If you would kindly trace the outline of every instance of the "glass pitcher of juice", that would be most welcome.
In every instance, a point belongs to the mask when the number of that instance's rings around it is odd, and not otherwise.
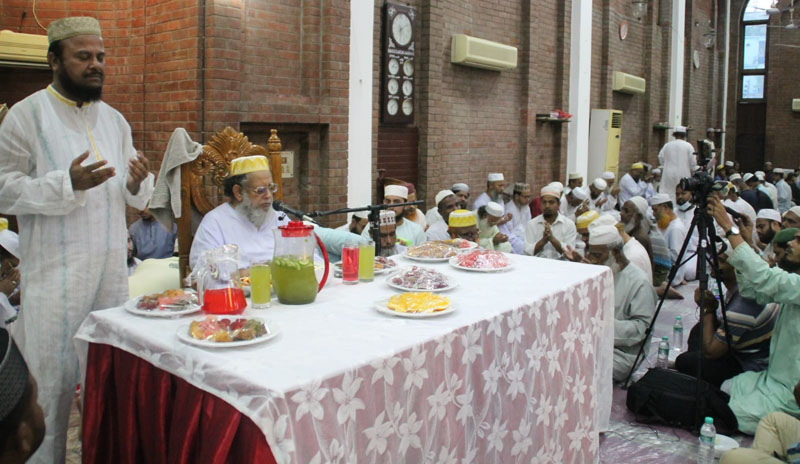
[[[241,286],[238,264],[238,249],[235,245],[227,244],[205,252],[201,256],[192,272],[193,279],[197,282],[199,301],[203,312],[209,314],[241,314],[245,309],[247,304],[243,290]]]
[[[274,253],[271,268],[273,287],[281,304],[307,304],[313,302],[325,283],[329,269],[329,263],[325,247],[313,231],[313,227],[305,225],[302,221],[292,221],[274,231],[275,238]],[[318,244],[325,260],[325,268],[321,282],[317,282],[314,266],[314,252]]]

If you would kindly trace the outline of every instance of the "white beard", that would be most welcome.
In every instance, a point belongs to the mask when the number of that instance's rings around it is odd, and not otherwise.
[[[624,224],[624,229],[626,233],[630,234],[635,229],[636,225],[635,221],[636,220],[632,219],[630,221]]]
[[[613,255],[609,255],[608,259],[607,260],[604,264],[609,267],[614,275],[615,279],[616,279],[618,275],[621,271],[621,268],[619,264],[616,260]]]
[[[242,202],[235,206],[234,209],[245,217],[258,229],[266,222],[272,219],[275,214],[275,212],[272,207],[265,211],[259,208],[253,208],[252,203],[249,197],[245,195]]]

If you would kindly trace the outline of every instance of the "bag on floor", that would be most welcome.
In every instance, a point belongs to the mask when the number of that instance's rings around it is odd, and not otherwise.
[[[700,380],[700,390],[704,405],[704,409],[701,414],[696,414],[697,378],[676,371],[652,367],[639,381],[632,384],[628,389],[626,404],[629,410],[636,414],[639,421],[649,423],[660,423],[695,430],[700,428],[705,417],[713,417],[716,431],[726,434],[735,432],[738,428],[737,419],[728,405],[729,395],[707,382]]]

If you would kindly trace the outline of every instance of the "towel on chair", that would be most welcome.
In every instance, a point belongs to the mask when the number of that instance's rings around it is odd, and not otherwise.
[[[175,219],[181,217],[181,165],[194,160],[202,153],[203,146],[191,139],[184,128],[176,128],[170,138],[161,166],[149,207],[150,213],[168,230],[173,230]]]

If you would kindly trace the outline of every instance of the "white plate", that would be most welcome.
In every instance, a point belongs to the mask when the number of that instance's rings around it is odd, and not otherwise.
[[[201,310],[200,306],[196,304],[188,306],[187,308],[179,311],[162,310],[160,309],[146,310],[138,308],[138,304],[142,297],[137,297],[127,301],[123,304],[123,308],[128,312],[140,316],[158,318],[174,318],[195,313]]]
[[[392,260],[395,264],[394,266],[390,267],[386,267],[381,269],[375,268],[373,274],[378,275],[385,273],[385,272],[394,270],[398,268],[396,261]],[[342,269],[342,263],[343,262],[339,261],[332,264],[335,270],[341,273]],[[337,276],[341,278],[341,275]]]
[[[386,282],[389,286],[399,290],[414,292],[443,292],[451,290],[457,287],[458,283],[453,281],[449,276],[448,279],[449,285],[445,287],[437,289],[423,289],[404,287],[394,283],[392,280],[393,274],[386,277]]]
[[[418,261],[423,262],[443,262],[448,261],[453,256],[444,258],[424,257],[412,257],[407,255],[408,247],[404,252],[402,256],[410,260]],[[466,248],[457,248],[453,247],[457,254],[475,249],[478,245],[477,243],[468,241],[470,244],[470,246]]]
[[[720,458],[721,454],[725,452],[739,447],[738,442],[734,439],[725,435],[717,433],[715,440],[715,457]]]
[[[509,270],[513,268],[513,264],[509,261],[508,265],[503,268],[474,268],[462,266],[458,264],[456,260],[458,256],[454,256],[448,260],[449,264],[453,267],[463,270],[475,272],[500,272]]]
[[[446,309],[437,312],[415,313],[406,313],[395,311],[387,307],[389,299],[384,299],[375,303],[373,307],[379,312],[389,315],[407,318],[424,318],[437,317],[451,313],[456,310],[452,300]]]
[[[189,329],[191,322],[182,325],[177,330],[176,334],[181,341],[188,344],[201,347],[218,349],[219,348],[227,348],[240,347],[263,343],[275,337],[279,332],[279,328],[274,322],[255,317],[248,317],[244,316],[248,319],[255,319],[261,321],[266,325],[268,333],[260,337],[255,338],[251,340],[247,340],[228,342],[217,342],[195,339],[189,335]],[[196,318],[192,320],[201,321],[206,319],[206,317],[213,317],[217,319],[227,318],[233,320],[243,317],[242,315],[236,315],[226,316],[221,315],[217,316],[208,316],[201,318]]]

